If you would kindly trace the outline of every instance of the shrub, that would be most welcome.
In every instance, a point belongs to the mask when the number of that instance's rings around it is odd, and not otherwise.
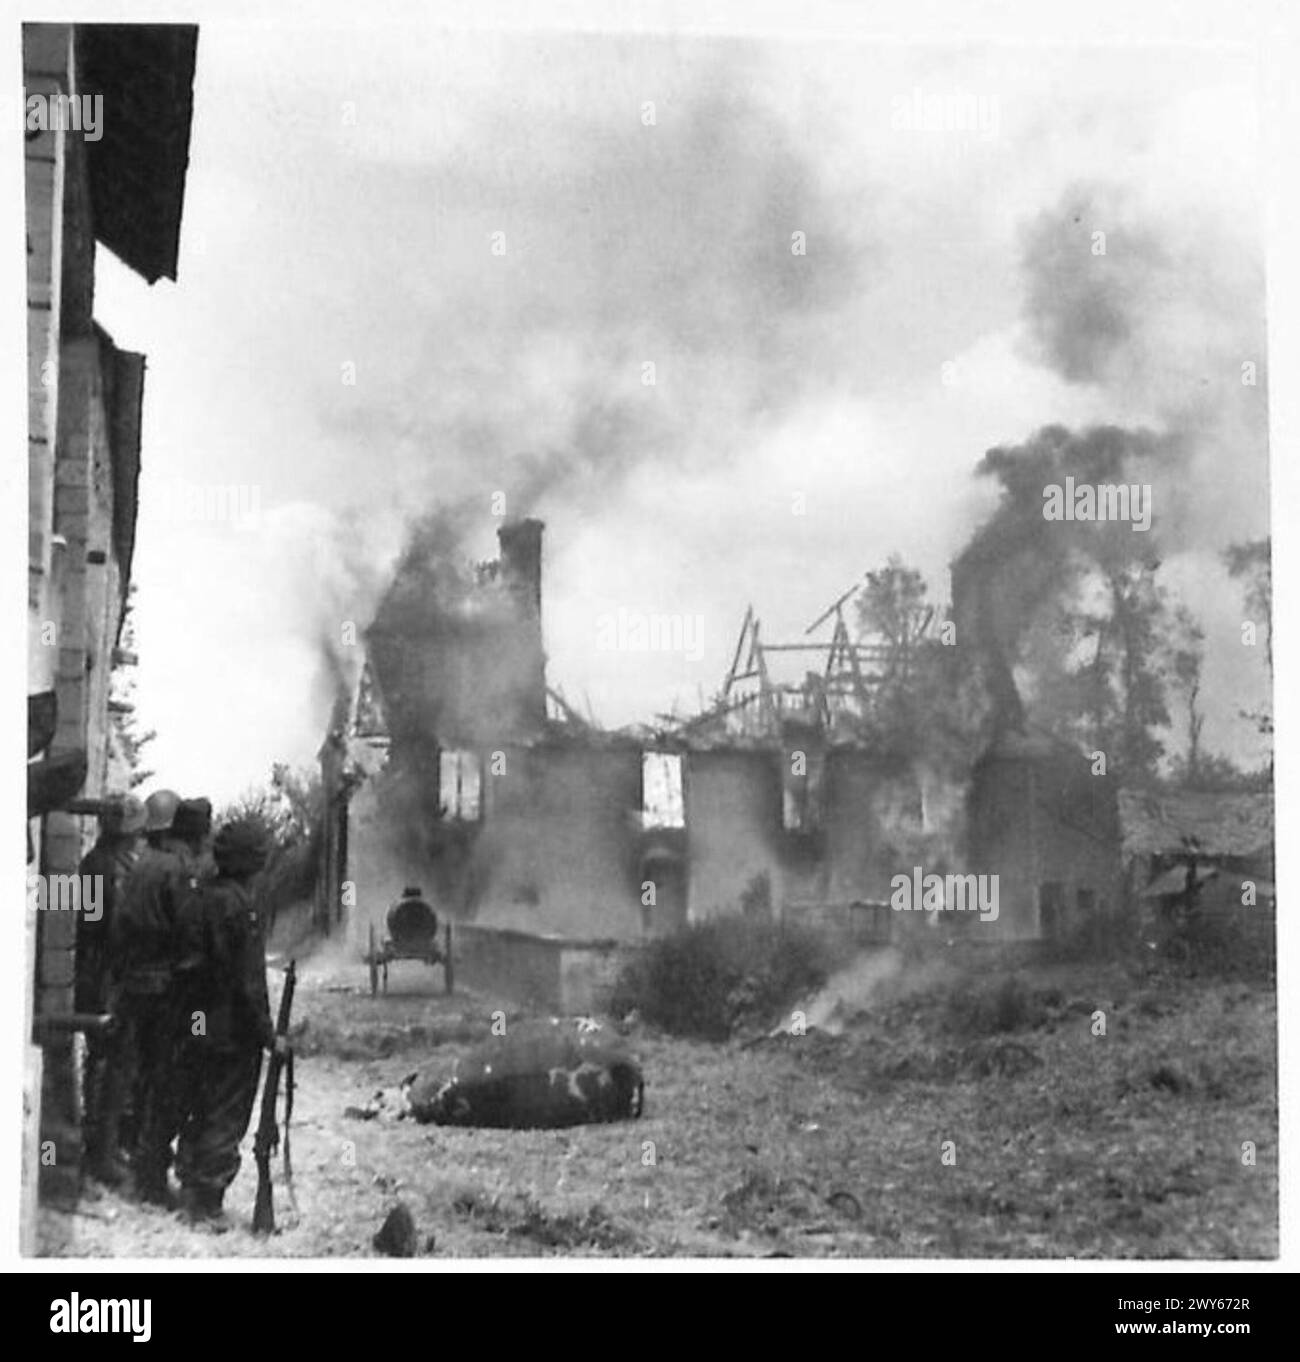
[[[644,1021],[671,1034],[711,1040],[725,1040],[743,1025],[769,1022],[786,1006],[824,983],[830,970],[829,951],[823,939],[809,928],[730,915],[691,925],[648,943],[623,970],[611,994],[611,1008],[617,1016],[636,1010]]]
[[[1238,916],[1206,913],[1196,915],[1167,934],[1161,944],[1164,958],[1191,975],[1214,978],[1268,981],[1273,978],[1276,966],[1275,941],[1271,922],[1262,927],[1246,926]]]

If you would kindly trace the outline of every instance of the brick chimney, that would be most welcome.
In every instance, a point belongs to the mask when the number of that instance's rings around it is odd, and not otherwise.
[[[545,661],[541,627],[541,559],[543,522],[530,518],[505,522],[498,530],[501,580],[515,598],[528,655],[528,692],[519,718],[526,727],[535,731],[540,730],[546,719]]]
[[[519,598],[520,604],[540,621],[541,597],[541,545],[544,523],[534,518],[507,521],[498,529],[499,553],[503,580]]]

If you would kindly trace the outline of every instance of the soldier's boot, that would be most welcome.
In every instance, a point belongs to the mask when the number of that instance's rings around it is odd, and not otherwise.
[[[160,1169],[149,1167],[137,1169],[135,1181],[135,1194],[140,1201],[146,1204],[159,1206],[171,1210],[176,1209],[178,1204],[176,1196],[169,1185],[165,1168]]]
[[[87,1120],[85,1132],[85,1156],[83,1165],[86,1175],[102,1185],[114,1188],[122,1186],[127,1180],[130,1171],[118,1148],[114,1124],[110,1116],[99,1114]]]
[[[85,1166],[86,1174],[95,1181],[107,1187],[116,1188],[123,1186],[129,1178],[129,1167],[118,1157],[98,1148],[89,1154]]]
[[[187,1220],[196,1227],[218,1234],[227,1232],[231,1226],[223,1207],[224,1189],[198,1185],[185,1187],[182,1196],[182,1212]]]

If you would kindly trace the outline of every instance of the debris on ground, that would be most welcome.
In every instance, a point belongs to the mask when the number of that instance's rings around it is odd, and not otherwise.
[[[372,1241],[376,1250],[385,1256],[407,1258],[416,1256],[418,1251],[418,1236],[413,1215],[407,1206],[399,1201],[389,1212],[381,1228]]]

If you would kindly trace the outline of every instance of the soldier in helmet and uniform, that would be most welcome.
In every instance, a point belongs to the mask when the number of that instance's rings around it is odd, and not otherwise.
[[[113,935],[113,950],[120,982],[120,995],[122,1090],[134,1104],[134,1170],[137,1196],[154,1204],[170,1205],[167,1177],[177,1098],[175,1053],[180,1031],[175,985],[177,957],[176,923],[181,904],[197,886],[198,851],[203,839],[201,811],[192,800],[187,821],[179,796],[165,789],[146,800],[145,848],[126,884]]]
[[[78,914],[76,928],[75,1010],[79,1012],[103,1015],[117,1012],[110,943],[124,884],[136,864],[136,842],[147,821],[145,806],[132,795],[112,799],[100,817],[98,839],[79,867],[80,876],[98,880],[99,913],[93,917],[85,912]],[[97,1180],[114,1187],[124,1180],[125,1170],[119,1159],[120,1125],[123,1105],[112,1089],[121,1072],[115,1058],[119,1035],[114,1029],[106,1033],[88,1031],[83,1087],[83,1125],[86,1171]]]
[[[219,830],[212,847],[217,872],[182,907],[180,925],[185,1016],[191,1019],[184,1055],[186,1109],[178,1144],[176,1167],[183,1189],[182,1204],[190,1219],[218,1230],[226,1228],[222,1207],[224,1194],[240,1167],[239,1146],[248,1128],[257,1092],[263,1051],[288,1044],[274,1035],[266,981],[265,925],[250,892],[249,883],[264,866],[268,853],[265,831],[256,819],[230,821]]]

